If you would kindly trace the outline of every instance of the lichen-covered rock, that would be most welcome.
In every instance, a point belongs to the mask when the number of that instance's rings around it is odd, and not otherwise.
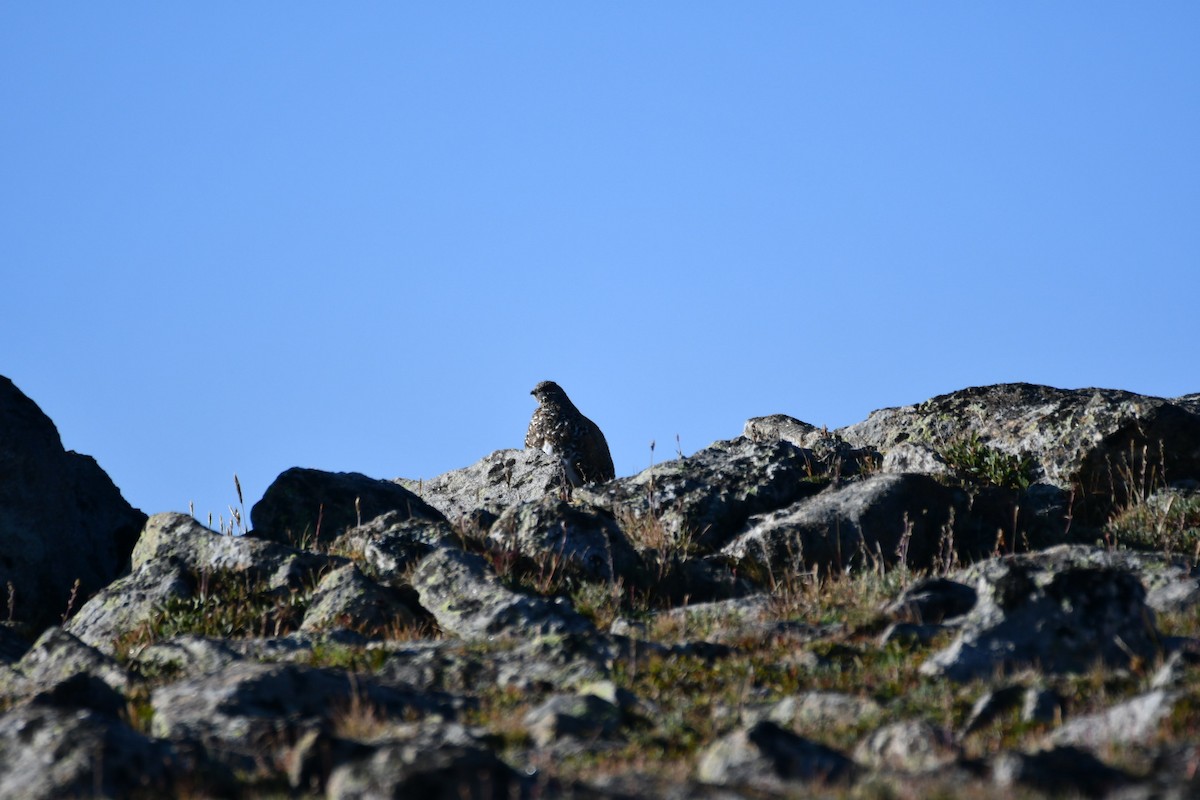
[[[401,478],[394,482],[416,494],[456,524],[480,509],[493,516],[499,516],[510,506],[539,499],[545,495],[556,494],[563,488],[563,471],[559,461],[537,449],[507,449],[494,452],[470,466],[443,474],[431,479],[414,480]]]
[[[46,630],[23,657],[0,675],[0,695],[16,699],[25,698],[41,692],[53,691],[55,687],[76,676],[81,675],[99,681],[117,693],[125,693],[131,685],[130,676],[116,661],[58,627],[53,627]]]
[[[1077,489],[1078,517],[1101,521],[1112,507],[1147,488],[1136,485],[1148,469],[1164,473],[1171,480],[1200,479],[1200,417],[1186,397],[1181,404],[1122,391],[1099,389],[1066,390],[1020,383],[970,388],[937,397],[915,405],[875,411],[864,421],[836,431],[852,444],[887,451],[902,443],[924,444],[940,452],[953,443],[974,435],[993,449],[1014,456],[1031,455],[1040,478],[1066,491]]]
[[[179,679],[196,678],[219,672],[233,663],[245,659],[227,640],[186,634],[151,644],[135,653],[130,662],[139,674],[151,678],[170,676]]]
[[[146,516],[126,503],[117,487],[91,457],[64,450],[54,423],[7,378],[0,376],[0,587],[10,587],[13,617],[38,627],[59,622],[61,615],[76,610],[80,602],[116,578],[127,568],[129,555]]]
[[[152,564],[170,564],[198,577],[220,573],[234,573],[242,575],[249,581],[264,581],[274,588],[309,585],[316,575],[332,566],[346,563],[345,559],[308,552],[251,536],[232,536],[219,534],[204,526],[189,515],[177,513],[161,513],[149,518],[132,554],[131,565],[135,571]]]
[[[765,711],[764,718],[790,729],[807,729],[822,730],[852,727],[881,713],[881,706],[871,698],[830,691],[813,690],[783,699]]]
[[[499,635],[528,639],[538,636],[594,633],[594,627],[562,598],[551,599],[514,592],[503,585],[483,557],[450,548],[442,548],[429,555],[418,564],[411,577],[412,584],[419,594],[421,606],[433,615],[441,629],[467,640],[486,639]]]
[[[952,508],[965,505],[965,496],[924,475],[880,475],[828,489],[819,495],[801,500],[786,508],[751,518],[745,529],[724,548],[723,553],[738,560],[751,560],[776,576],[802,573],[817,567],[824,573],[846,569],[876,560],[894,564],[902,551],[908,565],[919,566],[931,564],[953,517]]]
[[[785,415],[777,414],[748,420],[744,425],[743,436],[757,442],[780,440],[791,442],[804,450],[813,475],[831,475],[837,477],[848,477],[879,467],[882,456],[876,449],[855,447],[837,435]]]
[[[448,523],[443,521],[433,521],[407,516],[398,512],[387,512],[359,526],[349,529],[332,544],[335,551],[360,554],[366,572],[371,577],[387,585],[397,587],[403,584],[403,577],[407,569],[438,547],[460,545],[461,540]]]
[[[1168,718],[1174,705],[1180,698],[1180,692],[1158,689],[1135,697],[1093,714],[1082,715],[1072,719],[1053,732],[1051,739],[1054,743],[1062,745],[1076,745],[1094,749],[1115,744],[1140,744],[1149,742],[1157,735],[1163,722]]]
[[[388,512],[435,522],[446,520],[443,515],[409,490],[393,482],[374,479],[358,473],[334,473],[296,467],[287,470],[278,476],[251,510],[252,537],[304,547],[331,542],[345,531]]]
[[[340,628],[350,629],[369,637],[377,637],[404,629],[413,629],[422,623],[422,615],[407,603],[402,595],[395,589],[377,584],[364,576],[354,564],[347,564],[325,575],[315,589],[309,601],[300,630],[306,632],[317,632]]]
[[[307,731],[335,731],[341,726],[352,726],[365,715],[372,721],[383,719],[406,719],[433,714],[452,719],[464,703],[451,696],[415,690],[339,670],[291,664],[257,664],[238,661],[223,670],[197,678],[179,681],[155,689],[150,697],[153,709],[152,732],[156,737],[199,741],[215,760],[237,770],[257,770],[282,761],[285,749]]]
[[[0,716],[0,797],[28,800],[92,797],[174,796],[174,789],[189,767],[176,758],[169,744],[157,741],[136,732],[115,717],[90,710],[32,704],[19,706]],[[199,776],[194,774],[189,788],[201,788]]]
[[[604,509],[570,504],[559,498],[550,496],[511,506],[499,516],[489,532],[487,541],[492,547],[514,552],[542,570],[589,580],[610,582],[620,578],[633,585],[644,583],[642,561],[610,512]]]
[[[661,546],[647,539],[648,534],[678,546],[685,544],[699,552],[716,552],[753,515],[780,508],[820,491],[822,484],[811,480],[813,469],[811,459],[802,449],[784,440],[758,442],[742,437],[728,441],[719,441],[693,455],[656,465],[632,477],[618,479],[600,486],[576,491],[576,497],[599,507],[615,509],[624,530],[636,546]]]
[[[621,710],[614,704],[595,695],[555,694],[528,712],[523,719],[523,725],[537,746],[544,747],[565,739],[582,740],[586,741],[612,737],[617,734],[621,724]]]
[[[368,757],[341,765],[332,772],[326,791],[328,800],[373,800],[377,798],[428,798],[432,800],[505,800],[522,796],[522,780],[512,769],[488,749],[479,746],[448,744],[429,745],[407,742],[396,742],[377,747]]]
[[[1195,565],[1185,558],[1157,553],[1115,549],[1090,545],[1060,545],[1028,553],[981,561],[954,573],[952,577],[957,582],[973,585],[1003,565],[1011,562],[1042,572],[1060,572],[1068,569],[1085,568],[1116,570],[1128,572],[1136,576],[1146,590],[1146,604],[1158,612],[1185,610],[1200,601],[1200,565]]]
[[[952,763],[958,759],[960,752],[949,733],[922,720],[906,720],[886,725],[877,729],[862,740],[855,749],[854,758],[861,765],[872,768],[914,773],[932,771]]]
[[[792,733],[771,722],[764,721],[736,731],[716,741],[703,752],[698,763],[697,777],[701,782],[777,793],[797,784],[810,783],[824,784],[848,782],[856,775],[857,768],[852,760],[835,750]]]
[[[118,579],[95,595],[65,624],[64,629],[85,643],[108,655],[116,654],[119,639],[152,619],[158,610],[171,598],[190,597],[193,591],[192,578],[183,570],[167,561],[155,561],[130,574]]]
[[[1025,667],[1036,667],[1047,673],[1081,673],[1100,663],[1113,667],[1128,667],[1133,659],[1152,660],[1159,649],[1159,637],[1154,625],[1154,612],[1145,604],[1145,590],[1136,576],[1125,570],[1105,567],[1077,566],[1046,568],[1055,562],[1029,556],[995,559],[975,566],[979,577],[975,587],[978,601],[963,619],[955,642],[930,657],[919,667],[922,674],[946,676],[960,681]]]

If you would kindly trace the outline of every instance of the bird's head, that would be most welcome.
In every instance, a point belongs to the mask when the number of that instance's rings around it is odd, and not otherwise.
[[[559,402],[568,401],[565,392],[554,381],[540,381],[530,393],[541,403],[549,401],[554,402]]]

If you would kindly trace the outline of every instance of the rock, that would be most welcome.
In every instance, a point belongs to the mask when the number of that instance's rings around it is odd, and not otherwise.
[[[937,551],[944,527],[952,521],[952,507],[965,504],[965,497],[924,475],[872,475],[861,481],[833,487],[814,497],[805,499],[781,510],[751,518],[743,531],[724,548],[723,554],[739,560],[748,560],[776,576],[801,573],[814,569],[840,571],[877,560],[886,564],[895,563],[901,550],[910,566],[930,565]]]
[[[718,551],[751,515],[780,508],[819,491],[824,484],[809,480],[812,467],[811,460],[802,449],[786,441],[754,442],[746,438],[717,442],[691,456],[658,464],[632,477],[618,479],[605,485],[576,491],[575,497],[599,507],[618,509],[618,521],[636,547],[692,549],[701,553]]]
[[[46,630],[29,651],[0,678],[0,695],[17,699],[54,691],[59,686],[76,677],[86,679],[83,683],[77,682],[72,689],[77,700],[73,705],[96,708],[114,713],[123,705],[122,695],[131,687],[130,677],[118,663],[60,628],[54,627]],[[111,707],[115,698],[116,708]]]
[[[1060,558],[1071,551],[1062,551],[1047,557],[1041,554],[993,559],[971,568],[978,575],[976,604],[962,621],[957,639],[947,648],[931,656],[920,667],[921,674],[942,675],[961,681],[1025,667],[1036,667],[1047,673],[1081,673],[1099,663],[1126,669],[1133,658],[1152,660],[1158,651],[1158,634],[1154,627],[1154,612],[1145,605],[1146,592],[1136,575],[1118,568],[1064,565]]]
[[[481,509],[497,517],[508,507],[558,493],[563,487],[563,471],[558,460],[537,449],[508,449],[494,452],[473,465],[426,480],[396,479],[396,483],[416,494],[456,524]]]
[[[347,564],[325,575],[315,589],[309,600],[300,630],[306,632],[318,632],[338,628],[354,630],[370,638],[380,637],[404,629],[412,629],[423,623],[424,614],[409,605],[397,590],[377,584],[365,577],[354,564]]]
[[[969,585],[941,577],[933,577],[919,580],[905,589],[898,598],[884,608],[884,613],[898,621],[922,623],[937,623],[966,614],[973,608],[977,600],[977,591]]]
[[[334,551],[347,551],[360,554],[370,577],[393,587],[404,585],[404,572],[439,546],[458,546],[461,542],[448,523],[408,517],[398,512],[388,512],[349,530],[334,542]]]
[[[996,757],[991,763],[992,779],[997,785],[1007,788],[1022,788],[1042,794],[1096,798],[1104,797],[1130,783],[1130,778],[1124,773],[1107,765],[1088,752],[1072,747],[1058,747],[1033,753],[1007,752]]]
[[[564,739],[589,741],[613,736],[618,732],[621,722],[621,710],[614,704],[595,695],[570,695],[561,694],[552,696],[526,714],[522,723],[537,746],[544,747]]]
[[[242,575],[248,582],[265,582],[272,588],[309,586],[319,573],[333,566],[346,563],[345,559],[312,553],[251,536],[232,536],[219,534],[202,525],[189,515],[177,513],[162,513],[150,517],[132,553],[131,564],[135,571],[150,564],[168,564],[179,567],[197,578],[224,573]]]
[[[377,798],[428,798],[432,800],[459,800],[466,797],[475,800],[505,800],[522,796],[520,779],[514,771],[489,750],[477,746],[445,745],[426,747],[403,743],[380,746],[367,758],[342,765],[333,770],[325,795],[330,800],[373,800]]]
[[[960,754],[950,735],[942,729],[933,726],[923,720],[906,720],[886,725],[876,730],[861,741],[855,750],[854,757],[859,764],[876,769],[892,770],[911,773],[932,771],[955,762]]]
[[[174,796],[174,788],[189,768],[174,755],[170,745],[139,734],[114,717],[85,709],[74,709],[34,704],[17,707],[0,716],[0,797],[28,800],[88,797]],[[193,773],[192,787],[202,783],[199,773]]]
[[[1078,745],[1093,749],[1103,746],[1117,744],[1137,744],[1149,742],[1158,734],[1162,722],[1167,719],[1180,695],[1177,691],[1159,689],[1138,696],[1099,712],[1076,717],[1055,730],[1050,739],[1057,745]]]
[[[237,662],[217,673],[172,683],[154,690],[150,698],[153,709],[152,733],[159,738],[199,741],[216,760],[235,770],[258,770],[283,758],[285,748],[311,729],[330,732],[363,724],[378,724],[432,714],[451,719],[464,703],[448,696],[381,683],[371,678],[338,670],[290,664],[260,664]]]
[[[881,713],[881,707],[872,699],[838,692],[813,690],[783,699],[768,709],[765,718],[789,729],[808,729],[825,730],[852,727]]]
[[[0,376],[0,587],[9,586],[9,617],[32,623],[37,627],[59,623],[85,600],[128,568],[129,555],[146,516],[126,503],[116,486],[92,458],[64,449],[53,422],[8,379]]]
[[[332,541],[345,531],[390,511],[408,518],[413,517],[434,522],[445,522],[445,516],[408,490],[392,482],[373,479],[357,473],[333,473],[296,467],[287,470],[278,476],[251,510],[252,537],[303,547]]]
[[[487,544],[500,550],[514,552],[527,561],[530,568],[547,575],[558,575],[592,581],[612,582],[620,578],[632,585],[644,585],[642,561],[609,511],[593,507],[573,505],[555,497],[544,498],[511,506],[499,516],[488,535]]]
[[[183,679],[196,678],[220,672],[233,663],[245,658],[225,640],[187,634],[151,644],[138,652],[131,662],[141,676],[159,678],[167,676]]]
[[[1200,417],[1189,399],[1178,405],[1165,400],[1121,391],[1098,389],[1065,390],[1028,384],[1002,384],[961,390],[914,405],[875,411],[864,421],[835,432],[856,446],[876,448],[886,453],[901,443],[924,444],[940,452],[953,443],[974,435],[995,450],[1012,456],[1031,455],[1041,479],[1065,491],[1079,488],[1077,521],[1102,522],[1114,505],[1120,505],[1145,487],[1135,486],[1144,466],[1162,469],[1172,480],[1200,478]]]
[[[319,573],[333,565],[345,564],[345,559],[300,551],[280,544],[246,536],[235,537],[217,534],[185,514],[169,513],[151,516],[131,556],[134,571],[109,585],[92,597],[66,625],[64,629],[105,653],[115,654],[119,639],[152,620],[170,600],[207,597],[232,583],[246,592],[253,590],[278,594],[282,598],[311,587]]]
[[[743,436],[755,442],[767,442],[775,440],[787,441],[805,450],[811,469],[811,475],[831,475],[837,477],[848,477],[878,468],[882,457],[880,453],[872,448],[855,448],[837,435],[785,415],[779,414],[747,420],[744,427]]]
[[[953,477],[956,473],[940,453],[931,446],[907,441],[896,443],[882,458],[880,471],[886,473],[900,473],[923,474],[943,479]]]
[[[790,733],[771,722],[764,721],[722,737],[703,751],[698,764],[697,778],[704,783],[735,787],[743,787],[769,792],[780,792],[797,783],[835,784],[851,781],[857,772],[856,765],[844,755],[825,746]]]
[[[467,640],[481,640],[501,635],[525,639],[537,636],[594,633],[594,627],[565,601],[517,593],[505,587],[483,557],[444,547],[434,552],[419,563],[412,575],[412,585],[419,593],[421,605],[433,615],[441,629]]]
[[[192,597],[192,579],[182,570],[166,562],[155,562],[115,581],[92,597],[63,628],[90,646],[110,656],[116,654],[120,639],[150,621],[169,599]]]

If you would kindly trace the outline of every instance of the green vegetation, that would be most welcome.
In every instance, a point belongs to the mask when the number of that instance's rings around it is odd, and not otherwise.
[[[997,450],[986,443],[975,433],[952,442],[940,452],[947,464],[971,480],[998,487],[1022,490],[1030,485],[1036,464],[1028,454],[1014,455]]]

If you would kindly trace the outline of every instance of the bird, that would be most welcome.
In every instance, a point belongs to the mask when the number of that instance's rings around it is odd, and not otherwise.
[[[615,470],[606,440],[599,427],[578,410],[561,387],[552,381],[540,381],[530,393],[540,402],[530,422],[525,439],[526,448],[537,449],[560,459],[567,479],[573,487],[611,480],[615,477]]]

